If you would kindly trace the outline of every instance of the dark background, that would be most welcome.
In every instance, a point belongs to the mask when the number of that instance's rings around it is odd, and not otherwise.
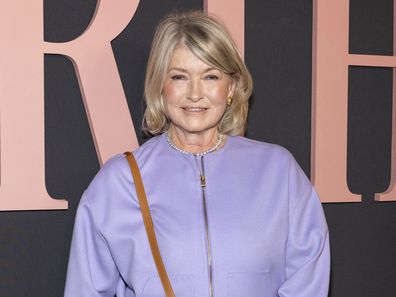
[[[100,168],[73,66],[69,60],[60,55],[45,55],[45,129],[46,185],[50,196],[69,199],[69,211],[38,211],[0,212],[0,297],[62,297],[75,212],[81,194]],[[362,195],[362,203],[323,204],[331,235],[332,265],[331,297],[367,297],[396,296],[396,202],[374,202],[374,193],[385,191],[390,181],[392,98],[392,68],[349,67],[348,162],[348,184],[351,191]],[[309,177],[310,171],[312,41],[312,0],[245,0],[245,60],[255,80],[255,86],[249,118],[248,137],[282,145],[292,152]],[[203,9],[203,0],[142,0],[134,17],[128,26],[112,43],[118,67],[140,143],[144,142],[140,130],[143,106],[142,102],[144,71],[154,27],[163,15],[172,11],[186,9]],[[350,0],[350,53],[393,55],[393,0]],[[44,4],[45,20],[45,41],[60,42],[74,39],[84,31],[95,10],[96,0],[45,0]]]

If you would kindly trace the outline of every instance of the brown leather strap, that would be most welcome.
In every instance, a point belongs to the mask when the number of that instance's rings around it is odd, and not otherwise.
[[[142,180],[138,166],[136,160],[131,152],[125,152],[126,157],[129,163],[133,177],[137,194],[139,201],[142,215],[151,250],[157,269],[164,290],[167,297],[175,297],[172,287],[163,263],[158,246],[157,240],[155,234],[153,223],[144,188]]]

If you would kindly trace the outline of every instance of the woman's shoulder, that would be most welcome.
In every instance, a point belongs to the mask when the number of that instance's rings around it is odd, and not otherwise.
[[[129,170],[129,166],[124,152],[120,152],[113,155],[104,162],[97,174],[98,178],[103,178],[121,174],[127,169]],[[129,151],[137,158],[142,154],[146,153],[152,150],[157,147],[160,136],[155,136],[146,141],[145,143],[138,147]]]
[[[251,156],[254,158],[262,158],[276,160],[294,160],[294,158],[290,151],[280,145],[262,141],[252,139],[242,136],[230,136],[230,146],[235,152],[245,154],[243,155]]]
[[[289,150],[279,145],[255,140],[239,136],[235,136],[231,138],[234,149],[239,150],[240,154],[237,156],[245,162],[249,161],[252,166],[256,166],[267,169],[271,172],[273,176],[282,176],[286,178],[290,184],[291,188],[297,193],[303,192],[312,187],[311,183],[302,168]]]
[[[99,170],[95,175],[89,184],[85,192],[86,196],[97,196],[88,194],[95,194],[101,192],[103,193],[109,191],[107,190],[112,188],[114,191],[117,187],[121,187],[127,177],[128,163],[124,154],[125,153],[117,153],[106,160]]]
[[[163,141],[164,136],[162,134],[151,137],[147,140],[140,146],[134,150],[133,151],[134,156],[137,157],[138,157],[143,154],[146,154],[161,147],[161,145]]]
[[[90,184],[88,188],[93,187],[102,186],[110,183],[113,187],[124,183],[128,181],[130,182],[131,173],[130,172],[130,167],[125,155],[124,152],[120,152],[113,155],[104,162],[100,169],[94,177]],[[142,145],[135,149],[131,151],[138,161],[140,155],[144,154],[158,146],[159,135],[148,140]]]

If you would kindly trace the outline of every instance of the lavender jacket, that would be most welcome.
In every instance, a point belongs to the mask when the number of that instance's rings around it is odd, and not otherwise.
[[[134,152],[141,171],[152,214],[160,250],[173,287],[177,297],[325,297],[328,293],[330,262],[328,230],[321,204],[310,182],[289,152],[279,146],[256,141],[237,136],[229,137],[224,147],[201,158],[192,154],[184,154],[172,148],[163,134],[149,140]],[[151,253],[140,211],[129,166],[124,154],[120,153],[110,158],[102,167],[83,194],[76,216],[69,261],[65,293],[66,297],[114,296],[121,297],[159,297],[164,295]],[[200,173],[205,175],[206,187],[201,187]]]

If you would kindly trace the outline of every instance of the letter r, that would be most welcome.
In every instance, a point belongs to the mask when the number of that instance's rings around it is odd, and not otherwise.
[[[85,32],[76,39],[65,43],[51,43],[43,41],[43,1],[32,1],[14,0],[12,1],[0,1],[0,35],[2,39],[2,51],[0,57],[0,102],[1,106],[0,123],[0,161],[1,167],[0,210],[67,209],[67,201],[50,198],[45,187],[44,116],[44,53],[67,55],[72,61],[76,70],[100,164],[115,153],[136,147],[137,143],[132,121],[115,62],[110,43],[125,27],[132,18],[139,2],[138,0],[100,0],[94,16]]]

